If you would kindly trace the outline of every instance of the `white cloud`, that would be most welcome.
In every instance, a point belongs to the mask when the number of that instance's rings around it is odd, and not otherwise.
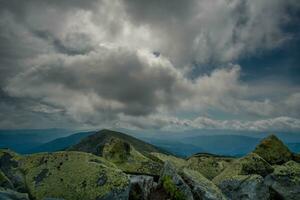
[[[174,131],[195,130],[199,129],[214,130],[221,130],[244,131],[257,131],[261,132],[278,131],[285,131],[283,132],[292,131],[296,131],[296,132],[300,130],[300,120],[295,118],[285,117],[281,117],[258,120],[249,121],[245,120],[217,120],[205,117],[198,117],[194,119],[180,119],[175,117],[154,115],[146,117],[142,117],[138,118],[127,116],[122,115],[119,121],[115,122],[115,125],[124,128],[142,130],[144,129],[149,130],[153,130],[158,129],[168,131]]]

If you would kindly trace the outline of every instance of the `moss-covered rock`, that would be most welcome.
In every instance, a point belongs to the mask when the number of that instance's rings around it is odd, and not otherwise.
[[[290,161],[282,165],[278,165],[274,167],[275,169],[273,173],[269,175],[265,178],[265,184],[266,184],[272,188],[282,199],[289,200],[299,200],[300,198],[300,164],[294,161]]]
[[[187,161],[181,158],[176,157],[171,155],[168,155],[161,153],[152,152],[151,155],[152,155],[158,159],[162,162],[164,163],[164,162],[168,161],[170,162],[178,169],[184,168],[187,164]]]
[[[45,198],[61,198],[67,200],[81,200],[110,199],[127,199],[129,191],[129,180],[127,176],[114,165],[102,158],[87,153],[77,152],[58,152],[49,154],[45,153],[31,155],[23,158],[20,162],[20,168],[23,170],[28,190],[31,196],[38,200],[42,200]]]
[[[210,180],[211,180],[216,176],[222,172],[234,159],[229,157],[215,156],[216,155],[206,154],[198,154],[188,158],[188,159],[186,163],[187,168],[189,168],[199,172],[204,175],[204,176]]]
[[[153,175],[159,175],[162,168],[162,164],[151,159],[142,154],[136,150],[133,146],[126,142],[117,138],[111,138],[111,140],[106,143],[105,144],[102,151],[102,156],[109,161],[112,162],[125,172],[130,173],[148,174]]]
[[[225,170],[213,179],[213,182],[218,185],[223,181],[237,175],[246,175],[257,174],[263,176],[263,177],[273,172],[273,167],[262,158],[256,154],[254,153],[250,153],[250,154],[246,156],[236,160],[229,165]]]
[[[293,159],[293,155],[292,153],[285,144],[281,141],[274,135],[271,135],[261,141],[259,145],[255,148],[254,152],[263,158],[268,162],[273,165],[274,164],[282,164],[288,161]]]
[[[268,163],[261,157],[254,153],[250,153],[250,154],[233,162],[220,174],[213,179],[213,181],[223,192],[228,198],[233,199],[268,199],[270,195],[267,187],[263,183],[263,176],[273,172],[272,166]]]
[[[264,178],[259,175],[234,175],[229,178],[224,180],[217,185],[228,198],[233,200],[237,199],[250,200],[269,200],[270,196],[269,188],[264,184]]]
[[[11,182],[2,171],[1,169],[0,172],[0,187],[13,189],[13,184]]]
[[[7,183],[8,180],[9,184],[5,187],[13,188],[18,191],[25,192],[26,188],[23,174],[19,168],[19,164],[22,157],[14,152],[8,149],[1,149],[0,152],[0,168],[2,175],[0,175],[2,180],[3,181]]]
[[[168,161],[166,161],[159,180],[159,184],[163,186],[164,190],[171,196],[171,199],[178,200],[192,200],[194,199],[191,190],[181,177],[177,172],[176,168]]]
[[[195,200],[226,200],[226,198],[222,193],[221,191],[216,185],[206,178],[200,173],[196,171],[190,169],[184,168],[180,173],[181,176],[191,189],[193,196]]]

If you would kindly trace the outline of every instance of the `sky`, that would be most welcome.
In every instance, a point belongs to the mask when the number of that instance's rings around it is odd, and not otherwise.
[[[10,0],[0,0],[0,129],[51,128],[65,128],[80,129],[105,127],[122,128],[136,130],[168,130],[177,131],[201,129],[244,131],[281,131],[300,132],[300,0],[158,0],[72,0],[28,0],[24,1]]]

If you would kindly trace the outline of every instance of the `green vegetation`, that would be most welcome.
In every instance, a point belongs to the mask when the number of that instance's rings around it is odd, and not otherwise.
[[[171,155],[167,155],[162,153],[161,153],[154,152],[150,154],[155,157],[161,161],[161,162],[165,162],[168,161],[172,163],[177,169],[180,169],[186,166],[187,162],[187,161],[181,158],[176,157]]]
[[[187,160],[187,165],[186,163],[187,168],[189,168],[199,172],[204,175],[207,179],[211,180],[219,174],[234,160],[233,158],[216,156],[212,155],[205,154],[203,155],[199,154],[191,157]]]
[[[69,148],[68,150],[78,151],[82,151],[95,154],[96,155],[102,155],[102,150],[105,144],[105,143],[109,142],[112,138],[117,138],[121,140],[125,141],[135,148],[135,149],[141,153],[146,156],[150,153],[153,152],[168,153],[152,145],[142,141],[138,139],[123,133],[118,132],[105,129],[87,137],[82,140],[77,144]]]
[[[0,171],[0,187],[11,188],[13,187],[11,182],[1,170]]]
[[[117,193],[126,190],[129,184],[129,181],[126,175],[124,174],[113,165],[102,158],[90,154],[77,152],[56,152],[58,153],[46,154],[37,154],[24,157],[21,163],[21,169],[24,171],[26,183],[30,194],[38,200],[41,200],[47,197],[56,198],[62,198],[68,200],[83,200],[81,199],[91,200],[108,195],[113,192]]]
[[[186,198],[184,194],[179,190],[178,190],[176,186],[173,182],[171,177],[169,176],[164,176],[162,180],[163,187],[168,194],[169,194],[172,199],[177,200],[185,200]]]
[[[121,169],[126,172],[133,173],[142,173],[146,174],[159,175],[160,171],[162,167],[162,164],[154,161],[145,156],[139,152],[132,146],[128,143],[124,141],[117,138],[111,138],[110,142],[105,143],[102,152],[103,157],[109,161],[114,163],[115,164]]]
[[[254,153],[250,153],[250,154],[233,162],[221,173],[213,179],[214,184],[219,184],[223,181],[231,178],[238,175],[244,175],[257,174],[262,176],[266,176],[268,174],[273,172],[273,167],[262,158],[256,154]]]
[[[261,141],[259,145],[255,148],[254,153],[258,154],[260,156],[264,159],[271,164],[282,164],[288,161],[293,159],[293,155],[285,144],[281,141],[274,135],[270,135],[270,136]]]

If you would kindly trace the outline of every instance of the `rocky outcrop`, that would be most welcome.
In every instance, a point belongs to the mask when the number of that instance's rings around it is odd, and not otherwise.
[[[234,159],[229,157],[215,156],[216,155],[206,154],[196,154],[189,158],[188,159],[186,163],[187,168],[189,168],[199,172],[204,175],[204,176],[210,180],[211,180],[216,176],[222,172]]]
[[[0,199],[3,200],[29,200],[28,194],[24,193],[20,193],[12,190],[11,189],[7,189],[0,187]]]
[[[213,179],[213,181],[223,192],[228,198],[233,199],[238,199],[244,196],[246,200],[247,199],[269,199],[269,192],[268,187],[265,186],[263,177],[272,172],[273,172],[273,167],[262,158],[254,153],[248,155],[235,161],[223,171],[223,172]]]
[[[300,198],[300,164],[294,161],[290,161],[280,166],[275,166],[275,169],[273,173],[269,175],[265,178],[265,184],[271,187],[282,199],[289,200],[299,200]]]
[[[79,152],[57,152],[55,153],[47,153],[35,154],[28,156],[18,158],[18,169],[23,172],[23,174],[28,192],[35,200],[41,200],[54,198],[67,200],[82,199],[88,200],[117,199],[128,199],[129,193],[129,177],[120,170],[113,164],[100,157],[91,154]]]
[[[0,173],[1,179],[2,184],[0,185],[5,186],[6,184],[6,188],[12,188],[19,191],[24,192],[26,191],[25,181],[22,173],[19,168],[19,167],[21,156],[20,156],[14,152],[9,150],[10,149],[4,149],[0,150],[0,171],[2,172],[2,176]]]
[[[257,174],[262,176],[263,177],[267,175],[268,174],[273,172],[273,167],[262,158],[256,154],[254,153],[250,153],[250,154],[242,158],[238,159],[232,163],[220,174],[213,179],[213,182],[217,184],[218,185],[219,184],[223,181],[237,175],[246,175]]]
[[[188,186],[177,172],[176,169],[170,162],[166,161],[160,177],[159,183],[169,195],[170,195],[171,199],[180,200],[194,200],[193,195],[190,188]]]
[[[183,179],[191,189],[193,196],[195,200],[226,200],[226,197],[225,197],[217,186],[198,172],[190,169],[184,168],[180,173],[180,174]]]
[[[151,192],[152,191],[155,189],[156,189],[157,183],[154,182],[154,178],[150,176],[142,175],[130,175],[130,191],[129,200],[148,200]]]
[[[282,164],[288,161],[293,159],[293,155],[285,144],[281,141],[274,135],[270,135],[270,136],[262,140],[259,145],[255,148],[254,153],[258,154],[260,156],[268,162],[273,165],[276,164]]]
[[[268,200],[270,196],[269,188],[264,184],[264,178],[259,175],[236,175],[224,180],[218,184],[219,187],[222,191],[228,198],[233,200],[237,199],[250,200]]]
[[[161,153],[154,152],[150,154],[152,155],[152,156],[157,158],[158,159],[162,162],[164,162],[168,161],[172,163],[172,165],[173,165],[179,170],[183,168],[187,165],[187,161],[184,159],[176,157],[171,155],[168,155]]]
[[[136,150],[133,146],[126,142],[120,139],[116,138],[112,138],[111,140],[106,143],[105,144],[102,151],[102,156],[107,160],[116,164],[118,168],[122,169],[124,172],[131,173],[145,174],[157,176],[159,175],[162,168],[162,163],[158,162],[155,161],[145,156]]]

